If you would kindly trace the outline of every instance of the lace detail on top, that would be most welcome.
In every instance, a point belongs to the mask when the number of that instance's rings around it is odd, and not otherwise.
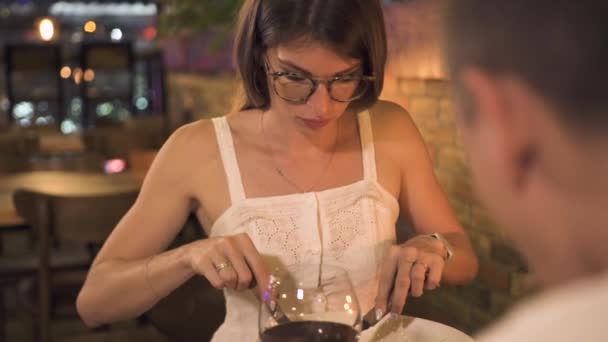
[[[362,313],[372,308],[377,289],[379,268],[388,249],[395,241],[395,225],[399,212],[398,201],[377,182],[374,145],[369,112],[362,112],[357,115],[361,140],[363,171],[363,179],[348,185],[317,192],[299,193],[281,196],[246,198],[235,152],[229,125],[225,117],[213,118],[221,156],[225,170],[232,202],[230,207],[216,220],[210,231],[210,236],[221,236],[247,233],[271,270],[291,264],[308,263],[321,263],[337,265],[347,270],[353,283]],[[258,334],[258,316],[259,304],[252,291],[241,291],[225,290],[226,306],[226,315],[224,323],[214,335],[213,341],[256,341]]]
[[[303,245],[302,241],[298,238],[297,233],[298,229],[293,219],[288,217],[277,219],[255,219],[255,229],[257,234],[260,238],[260,242],[272,250],[284,250],[287,254],[289,263],[299,264],[301,260],[299,256]]]
[[[362,224],[363,218],[360,210],[355,207],[349,207],[338,211],[329,221],[329,231],[332,238],[330,245],[330,250],[336,260],[341,260],[346,250],[361,236]]]

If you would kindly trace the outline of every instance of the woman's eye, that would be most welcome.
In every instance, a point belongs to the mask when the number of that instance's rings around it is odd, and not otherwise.
[[[286,76],[285,77],[291,81],[300,82],[304,81],[305,79],[306,78],[297,74],[293,74],[289,73],[284,75]]]

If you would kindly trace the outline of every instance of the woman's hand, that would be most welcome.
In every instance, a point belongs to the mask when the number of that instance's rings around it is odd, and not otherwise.
[[[380,316],[389,310],[394,313],[400,314],[404,308],[408,293],[415,297],[421,296],[424,290],[432,290],[438,288],[445,265],[445,249],[442,242],[428,235],[419,235],[398,246],[391,247],[381,271],[379,288],[376,300],[376,309],[381,310]]]
[[[238,290],[245,290],[258,284],[262,285],[261,289],[263,289],[268,280],[269,275],[263,259],[246,233],[231,236],[216,237],[198,241],[190,246],[188,253],[188,257],[192,268],[195,273],[205,276],[214,288],[221,289],[227,288]]]

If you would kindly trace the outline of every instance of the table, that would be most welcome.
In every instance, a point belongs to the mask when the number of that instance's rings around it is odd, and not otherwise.
[[[24,225],[24,221],[17,213],[13,205],[12,196],[17,189],[24,188],[51,194],[64,195],[90,195],[137,190],[141,185],[144,174],[127,172],[112,175],[80,172],[50,171],[35,171],[0,176],[0,231]]]

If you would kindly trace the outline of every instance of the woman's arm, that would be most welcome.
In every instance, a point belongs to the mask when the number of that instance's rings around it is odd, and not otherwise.
[[[401,245],[392,247],[382,270],[377,305],[381,309],[400,313],[408,295],[421,296],[424,290],[431,290],[437,287],[441,281],[453,284],[463,284],[469,282],[475,277],[477,270],[477,261],[467,236],[452,210],[446,197],[435,178],[432,163],[425,145],[416,127],[408,113],[396,104],[384,102],[382,106],[382,117],[378,125],[384,140],[391,141],[389,153],[400,167],[400,179],[399,202],[402,215],[412,222],[416,235]],[[453,252],[453,257],[447,262],[446,245],[441,241],[429,235],[437,232],[447,240]]]
[[[442,281],[453,284],[464,284],[470,282],[475,277],[477,270],[477,259],[473,251],[468,237],[456,217],[444,193],[440,187],[434,175],[432,164],[429,156],[421,138],[417,133],[416,146],[409,153],[407,165],[402,174],[402,190],[400,202],[404,202],[408,204],[401,212],[408,215],[416,232],[432,243],[434,239],[428,239],[428,235],[436,232],[441,234],[450,244],[454,253],[452,258],[446,263],[441,276]],[[425,245],[425,242],[418,244],[416,240],[421,238],[416,236],[406,242],[406,245]],[[435,243],[439,248],[438,253],[444,258],[444,245]]]
[[[160,150],[145,178],[137,200],[115,228],[102,247],[93,264],[77,300],[77,309],[83,320],[88,325],[93,326],[113,321],[135,317],[148,309],[169,292],[187,280],[193,273],[187,262],[187,254],[184,247],[163,253],[150,260],[150,257],[164,250],[179,232],[184,224],[192,204],[186,189],[182,149],[192,133],[192,128],[182,128],[175,132]]]
[[[265,272],[261,258],[246,235],[200,240],[162,253],[182,228],[188,215],[193,208],[195,195],[191,193],[195,180],[207,176],[199,164],[211,163],[217,145],[200,140],[200,136],[206,136],[205,140],[213,141],[214,133],[210,122],[201,122],[179,129],[167,142],[160,151],[149,170],[136,202],[115,228],[96,257],[77,300],[77,309],[86,325],[93,326],[136,317],[146,311],[195,274],[203,275],[217,288],[228,287],[238,289],[246,289],[253,275],[259,277]],[[221,262],[231,265],[220,271],[216,268]],[[204,162],[197,163],[197,157]],[[262,283],[263,279],[258,278],[258,283]]]
[[[117,260],[111,259],[103,261],[92,267],[85,283],[77,299],[77,308],[80,316],[87,326],[93,327],[108,323],[135,318],[154,306],[157,302],[192,276],[194,271],[187,264],[183,248],[178,248],[150,258],[131,260]]]

